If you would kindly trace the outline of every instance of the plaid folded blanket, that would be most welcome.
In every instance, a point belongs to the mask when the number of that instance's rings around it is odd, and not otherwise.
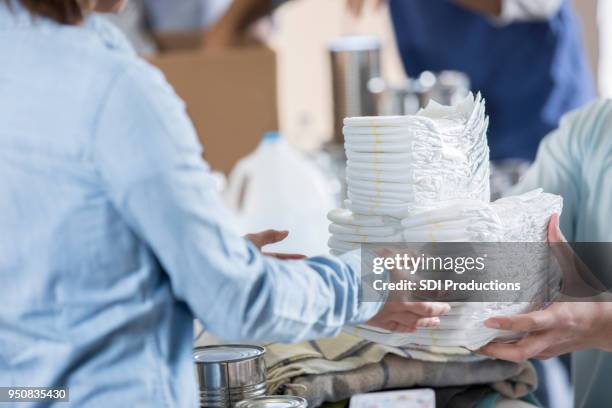
[[[310,406],[317,406],[327,401],[340,401],[358,393],[400,388],[423,387],[457,387],[486,386],[508,398],[522,398],[537,387],[537,378],[534,368],[528,362],[519,364],[479,356],[461,348],[396,348],[372,343],[357,337],[343,333],[335,338],[305,342],[291,345],[275,343],[265,345],[267,352],[265,357],[268,370],[268,392],[273,393],[282,393],[302,396],[309,401]]]

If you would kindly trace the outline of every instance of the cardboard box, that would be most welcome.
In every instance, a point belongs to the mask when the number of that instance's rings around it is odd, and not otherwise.
[[[180,31],[178,32],[167,32],[161,33],[157,32],[153,32],[153,36],[158,49],[162,53],[187,50],[198,51],[203,45],[203,33],[200,31]]]
[[[167,53],[154,57],[150,61],[162,70],[181,98],[186,102],[189,115],[194,123],[201,142],[205,148],[204,156],[214,169],[227,174],[238,160],[255,149],[265,131],[278,129],[277,89],[276,80],[276,58],[273,51],[262,47],[244,47],[210,53],[204,53],[200,51],[181,51]]]

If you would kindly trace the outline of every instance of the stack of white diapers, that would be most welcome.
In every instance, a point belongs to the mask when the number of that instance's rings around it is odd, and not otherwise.
[[[489,153],[486,137],[488,122],[483,98],[469,95],[460,105],[448,107],[433,103],[415,116],[346,118],[344,130],[346,144],[348,197],[343,208],[329,212],[331,238],[329,244],[331,253],[337,255],[359,248],[362,243],[446,242],[545,242],[548,220],[553,213],[561,213],[562,198],[537,190],[521,196],[505,198],[491,204],[489,190]],[[411,334],[392,333],[367,326],[347,327],[347,331],[373,341],[394,346],[419,345],[476,349],[496,338],[505,337],[510,333],[484,328],[483,323],[489,316],[522,312],[535,306],[522,302],[454,303],[450,314],[441,318],[440,327],[422,328]],[[548,253],[534,253],[530,260],[533,273],[532,286],[536,292],[549,286],[549,276],[542,271],[547,267]]]
[[[347,159],[348,208],[357,214],[402,217],[441,200],[457,198],[472,198],[489,202],[489,151],[486,139],[488,119],[485,115],[485,105],[479,94],[475,99],[471,95],[456,107],[446,107],[433,102],[425,109],[413,116],[369,117],[347,118],[344,123],[345,147]]]

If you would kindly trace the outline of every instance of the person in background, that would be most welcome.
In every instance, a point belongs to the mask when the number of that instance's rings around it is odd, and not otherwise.
[[[549,242],[564,241],[564,234],[570,242],[612,243],[612,231],[609,227],[609,220],[612,213],[612,123],[612,100],[599,100],[566,116],[561,122],[559,129],[553,132],[542,141],[534,164],[513,192],[522,193],[537,188],[563,196],[564,206],[561,218],[553,217],[549,227]],[[595,277],[606,288],[605,297],[591,302],[581,301],[556,303],[544,310],[517,316],[492,318],[485,324],[489,327],[526,332],[527,336],[515,344],[490,344],[480,351],[492,357],[515,361],[525,360],[530,358],[545,359],[572,352],[572,366],[576,408],[603,407],[611,405],[612,395],[610,380],[612,373],[612,302],[608,291],[612,288],[612,269],[592,270]],[[609,256],[606,262],[600,263],[610,269],[611,262]]]
[[[424,71],[456,70],[468,74],[473,90],[481,92],[487,101],[487,110],[491,118],[488,136],[492,165],[492,197],[498,198],[525,173],[534,158],[540,141],[548,133],[557,127],[562,115],[591,101],[596,95],[593,76],[582,43],[580,24],[569,0],[388,0],[399,51],[408,76],[417,76]]]
[[[487,101],[487,109],[490,116],[489,143],[495,169],[511,180],[500,179],[500,186],[515,183],[533,160],[540,140],[557,126],[562,115],[591,101],[595,96],[594,79],[583,48],[580,25],[570,0],[388,0],[399,51],[406,73],[413,78],[425,71],[457,70],[467,74],[473,90],[481,92]],[[227,13],[210,30],[209,46],[219,48],[233,44],[239,40],[250,23],[272,9],[279,2],[252,0],[234,0]],[[352,14],[359,16],[368,0],[344,0]],[[371,0],[372,4],[384,4],[386,0]]]
[[[160,48],[172,48],[177,42],[170,39],[179,35],[183,40],[182,46],[193,47],[200,46],[206,31],[217,22],[225,12],[232,0],[130,0],[119,13],[105,16],[118,27],[129,39],[138,54],[145,55],[153,54]],[[183,42],[187,35],[191,36],[188,42]]]
[[[211,333],[228,340],[251,342],[270,341],[290,342],[338,334],[344,325],[364,322],[401,333],[440,323],[437,317],[451,308],[443,303],[361,302],[361,262],[355,251],[339,258],[322,256],[309,259],[261,254],[261,246],[283,239],[287,233],[269,232],[248,237],[254,242],[239,236],[230,212],[223,206],[184,105],[158,70],[136,55],[125,37],[108,22],[91,12],[117,12],[124,0],[0,0],[0,113],[0,300],[0,387],[69,387],[70,407],[197,407],[197,395],[192,357],[193,320],[196,316]]]
[[[487,110],[490,116],[489,141],[492,161],[500,161],[517,159],[532,162],[542,137],[557,128],[562,115],[587,103],[595,97],[594,83],[582,44],[580,24],[569,0],[390,0],[389,5],[400,54],[408,76],[417,76],[424,71],[458,70],[466,73],[470,79],[472,89],[481,92],[487,101]]]

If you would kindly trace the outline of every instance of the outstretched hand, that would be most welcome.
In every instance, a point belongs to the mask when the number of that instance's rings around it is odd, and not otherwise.
[[[388,301],[378,313],[370,320],[366,324],[394,332],[410,333],[415,331],[417,327],[434,327],[440,324],[439,316],[447,314],[450,310],[450,305],[445,303],[431,302],[410,302]]]
[[[263,249],[265,246],[283,241],[289,235],[288,231],[269,230],[261,231],[263,232],[247,234],[245,238],[252,242],[264,255],[283,260],[298,260],[306,258],[306,256],[299,254],[290,254],[280,253],[264,252]]]
[[[580,301],[555,303],[544,310],[511,316],[503,316],[493,317],[485,321],[485,327],[526,333],[525,337],[513,344],[490,343],[477,352],[496,358],[517,362],[533,358],[538,359],[546,359],[585,348],[600,348],[608,351],[612,349],[612,341],[609,337],[612,333],[612,302],[601,299],[597,302],[590,302]],[[566,242],[559,228],[559,217],[556,213],[550,220],[548,230],[548,243]],[[568,245],[552,246],[553,252],[560,263],[568,264],[574,255]]]
[[[591,302],[563,302],[554,304],[547,309],[530,313],[512,316],[490,318],[485,323],[485,327],[514,331],[523,332],[527,335],[515,344],[490,343],[477,352],[496,358],[518,362],[533,358],[538,359],[546,359],[585,348],[600,348],[606,350],[611,348],[610,340],[605,341],[606,333],[610,332],[610,322],[612,310],[609,303]]]
[[[415,301],[414,294],[401,291],[389,295],[386,302],[381,309],[373,318],[366,322],[366,324],[393,332],[408,333],[414,332],[419,327],[434,327],[440,324],[439,316],[448,314],[451,308],[449,304],[443,302]],[[396,269],[390,269],[389,272],[391,282],[398,282],[404,279],[411,279],[410,275]],[[386,248],[377,251],[377,255],[383,257],[394,257],[395,251]]]

